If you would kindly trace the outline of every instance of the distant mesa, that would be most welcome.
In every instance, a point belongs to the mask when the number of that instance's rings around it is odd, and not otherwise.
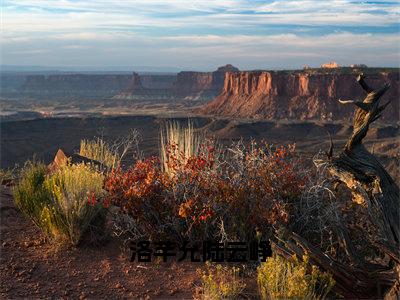
[[[207,101],[212,99],[220,93],[223,87],[226,72],[239,72],[239,69],[229,64],[226,65],[221,67],[213,72],[182,71],[175,75],[141,75],[133,73],[131,82],[127,89],[113,97],[114,99],[135,100],[176,100],[178,99]]]
[[[0,74],[0,86],[3,95],[14,97],[37,97],[49,99],[82,98],[98,99],[99,98],[108,98],[130,100],[164,100],[168,101],[183,100],[190,100],[207,101],[212,99],[218,95],[222,89],[226,72],[238,72],[240,69],[228,64],[220,67],[216,71],[212,72],[183,71],[176,74],[171,73],[165,74],[140,74],[135,72],[131,74],[89,74],[61,73],[53,74],[49,73],[43,74]]]
[[[350,72],[337,73],[337,72],[316,71],[311,73],[306,71],[244,71],[232,73],[226,72],[223,90],[215,99],[195,111],[199,113],[240,118],[254,118],[272,120],[282,119],[303,120],[324,120],[328,121],[349,119],[353,116],[354,108],[350,105],[340,105],[337,99],[364,99],[365,93],[356,81],[354,73]],[[385,95],[385,101],[389,101],[392,108],[384,113],[382,119],[389,121],[399,121],[399,93],[400,89],[398,68],[383,72],[384,69],[370,69],[367,76],[368,82],[374,87],[382,86],[386,82],[391,82],[391,87]]]

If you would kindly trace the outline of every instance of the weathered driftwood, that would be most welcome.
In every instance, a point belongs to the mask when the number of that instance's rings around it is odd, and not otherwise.
[[[365,237],[370,245],[389,258],[390,262],[384,265],[380,265],[368,262],[358,255],[353,246],[345,226],[338,226],[337,231],[340,246],[344,249],[350,263],[341,263],[308,242],[306,238],[292,232],[286,232],[286,238],[282,240],[276,239],[272,244],[277,253],[289,259],[294,254],[301,256],[306,254],[310,257],[310,261],[333,274],[336,284],[336,288],[343,296],[353,298],[371,298],[382,297],[394,299],[399,296],[400,285],[399,281],[400,259],[399,251],[400,231],[400,207],[399,188],[377,159],[362,144],[371,124],[379,118],[389,103],[380,105],[381,98],[388,89],[390,84],[385,84],[382,88],[375,90],[368,86],[362,74],[356,79],[368,95],[363,101],[339,100],[342,104],[354,104],[356,108],[353,124],[353,131],[341,152],[338,156],[333,156],[333,144],[327,154],[329,158],[329,165],[328,169],[331,175],[348,187],[357,203],[362,203],[368,212],[369,221],[377,230],[377,234],[365,233]]]

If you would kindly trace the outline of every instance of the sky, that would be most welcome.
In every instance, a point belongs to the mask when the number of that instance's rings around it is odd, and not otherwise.
[[[289,69],[300,68],[305,65],[316,66],[332,60],[344,65],[363,63],[372,66],[400,67],[400,0],[386,1],[318,0],[289,0],[271,1],[249,0],[129,0],[110,1],[98,0],[1,0],[1,65],[77,66],[105,67],[116,66],[146,66],[209,71],[229,63],[243,70],[258,69]]]

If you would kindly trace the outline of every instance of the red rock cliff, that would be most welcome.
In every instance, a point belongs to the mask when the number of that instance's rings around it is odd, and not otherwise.
[[[365,93],[356,81],[354,74],[329,74],[323,73],[311,74],[304,72],[284,72],[250,71],[246,72],[226,73],[223,90],[220,95],[200,109],[199,112],[204,113],[238,117],[272,119],[298,119],[303,120],[307,119],[338,120],[351,117],[355,108],[350,105],[342,105],[338,103],[338,99],[348,99],[361,100],[365,97]],[[367,79],[372,87],[378,87],[388,80],[392,84],[390,88],[383,100],[391,100],[392,109],[386,111],[382,119],[391,120],[399,120],[399,73],[395,72],[377,73],[368,75]]]

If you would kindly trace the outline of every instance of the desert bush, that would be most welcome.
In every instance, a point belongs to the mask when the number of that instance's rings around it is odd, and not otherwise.
[[[14,197],[16,206],[28,217],[50,238],[55,241],[76,245],[81,241],[82,235],[94,226],[102,226],[105,219],[105,210],[102,203],[98,201],[103,195],[103,175],[85,164],[73,165],[67,165],[61,168],[51,175],[47,174],[47,170],[46,166],[40,163],[30,162],[26,164],[21,173],[21,180],[14,190]]]
[[[232,240],[251,241],[261,232],[266,239],[271,226],[280,222],[288,223],[295,202],[299,200],[304,190],[307,175],[296,159],[294,147],[273,148],[265,143],[257,144],[253,142],[248,146],[236,144],[226,149],[216,146],[212,140],[203,139],[197,149],[196,153],[187,158],[183,152],[167,152],[168,171],[163,166],[163,162],[156,159],[140,160],[131,168],[125,171],[120,168],[113,169],[107,177],[105,185],[111,203],[121,208],[121,212],[131,217],[129,228],[137,236],[145,236],[150,237],[162,234],[172,239],[198,241],[209,239],[224,241]],[[180,148],[176,145],[168,145],[176,149]]]
[[[105,188],[107,192],[107,201],[120,209],[114,217],[119,220],[129,220],[129,228],[121,228],[117,224],[113,224],[124,232],[128,230],[135,233],[136,238],[144,236],[150,238],[158,236],[157,238],[166,237],[168,224],[167,218],[173,217],[173,213],[165,195],[166,182],[165,181],[165,174],[161,171],[161,167],[158,159],[153,157],[143,160],[138,160],[131,168],[124,170],[120,167],[114,168],[107,176],[105,180]]]
[[[46,177],[47,168],[44,164],[34,161],[28,161],[21,170],[20,175],[21,178],[18,184],[13,190],[14,201],[17,208],[26,216],[33,221],[35,225],[42,229],[46,228],[44,220],[42,218],[42,212],[47,206],[51,204],[51,196],[44,184]]]
[[[202,299],[214,300],[223,299],[237,299],[241,294],[246,286],[243,280],[239,275],[239,268],[235,267],[223,266],[219,264],[213,267],[210,263],[206,263],[206,270],[201,272],[201,295]]]
[[[99,162],[108,167],[112,167],[116,166],[120,159],[117,153],[111,150],[111,146],[101,138],[96,138],[98,139],[90,140],[85,139],[81,140],[80,145],[79,155],[95,160]]]
[[[307,255],[301,260],[294,256],[293,263],[275,254],[264,263],[258,269],[258,283],[260,295],[262,299],[324,299],[333,287],[335,283],[331,275],[328,273],[320,271],[316,266],[309,264]]]
[[[84,164],[66,166],[61,168],[45,180],[45,186],[51,194],[52,200],[51,206],[48,206],[44,212],[46,216],[45,219],[48,228],[54,237],[64,239],[73,245],[77,245],[81,240],[83,234],[95,224],[102,224],[105,217],[105,213],[103,205],[96,200],[103,196],[103,175]]]

